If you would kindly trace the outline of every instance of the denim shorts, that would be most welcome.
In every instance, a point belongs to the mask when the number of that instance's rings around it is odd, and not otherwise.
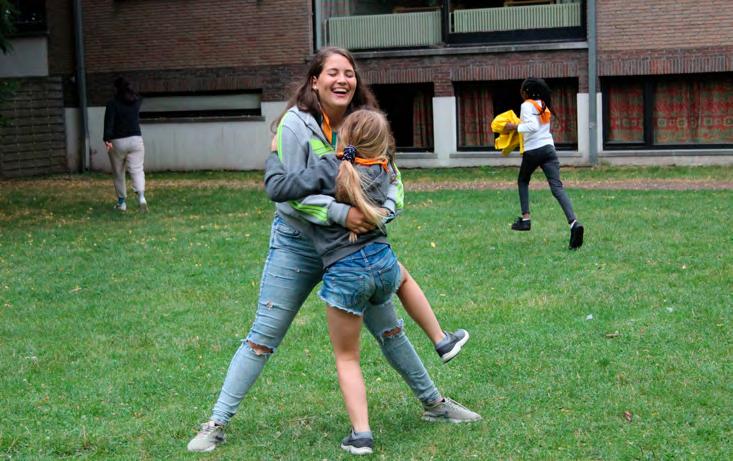
[[[318,294],[328,305],[361,317],[369,306],[379,306],[389,302],[399,286],[400,280],[400,270],[396,256],[389,245],[385,243],[373,243],[352,254],[345,257],[328,267],[323,277],[323,284]]]

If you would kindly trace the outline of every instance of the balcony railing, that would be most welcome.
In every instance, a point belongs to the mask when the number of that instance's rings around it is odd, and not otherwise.
[[[441,10],[436,11],[387,14],[332,17],[326,20],[327,40],[328,44],[353,50],[418,47],[432,46],[441,43]],[[455,34],[485,33],[543,29],[558,29],[576,27],[582,27],[583,2],[567,3],[456,10],[451,13],[451,27],[448,33]]]
[[[440,10],[427,12],[335,17],[327,19],[328,44],[353,50],[358,49],[370,49],[429,46],[441,43],[441,15]]]
[[[581,3],[572,3],[541,5],[515,6],[507,7],[458,10],[453,13],[453,33],[508,31],[531,29],[537,29],[575,27],[581,26]]]

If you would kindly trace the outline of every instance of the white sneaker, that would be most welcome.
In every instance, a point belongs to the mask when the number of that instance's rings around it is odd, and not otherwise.
[[[201,429],[193,439],[187,444],[187,450],[191,452],[210,452],[214,450],[218,444],[225,442],[225,437],[223,429],[224,426],[216,425],[214,421],[209,421],[201,425]]]
[[[120,203],[118,200],[118,204],[117,202],[114,207],[115,209],[123,212],[127,210],[127,206],[125,201],[121,201]]]
[[[141,213],[145,213],[148,212],[148,206],[147,202],[145,198],[141,198],[139,201],[139,210]]]

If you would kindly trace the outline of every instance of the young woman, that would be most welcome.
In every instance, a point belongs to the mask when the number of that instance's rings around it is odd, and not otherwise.
[[[394,144],[387,119],[383,114],[374,110],[361,109],[353,112],[346,117],[338,131],[339,159],[332,155],[323,156],[308,169],[287,173],[280,167],[278,173],[267,170],[265,184],[270,184],[275,180],[296,182],[302,177],[322,178],[324,189],[332,191],[338,201],[357,207],[365,214],[365,219],[376,227],[370,232],[358,234],[336,224],[325,226],[310,224],[309,233],[326,269],[319,295],[326,303],[329,332],[334,351],[339,383],[352,427],[350,432],[340,445],[343,449],[359,455],[372,453],[373,439],[368,419],[366,390],[360,366],[360,332],[363,315],[368,311],[394,308],[389,301],[401,283],[400,268],[396,256],[387,242],[384,220],[390,212],[382,207],[388,199],[389,187],[396,181],[397,171],[394,165]],[[302,197],[303,193],[296,193],[292,198]]]
[[[524,101],[521,107],[520,124],[506,123],[503,133],[508,133],[516,130],[524,136],[524,151],[518,177],[518,186],[521,210],[522,215],[511,225],[512,230],[521,231],[528,231],[532,228],[529,207],[529,182],[534,171],[539,167],[543,170],[553,195],[558,201],[564,212],[570,227],[569,249],[576,249],[582,246],[583,242],[584,226],[576,219],[571,202],[564,189],[560,177],[560,167],[550,130],[551,108],[551,90],[542,78],[527,78],[521,85],[520,93]]]
[[[188,445],[189,451],[211,451],[224,440],[223,426],[232,418],[245,395],[260,374],[265,364],[282,340],[293,319],[312,290],[322,279],[324,272],[322,261],[308,234],[309,223],[322,224],[336,223],[358,234],[367,232],[374,227],[357,208],[335,201],[334,196],[317,195],[278,205],[272,228],[269,252],[264,267],[257,310],[253,324],[246,338],[233,357],[218,399],[210,419]],[[282,116],[277,133],[279,154],[286,169],[301,169],[307,160],[335,150],[335,131],[349,112],[361,106],[376,106],[372,95],[361,82],[352,57],[347,51],[336,48],[324,48],[315,55],[301,85],[289,104],[291,108]],[[385,357],[400,374],[423,405],[423,418],[432,421],[464,422],[480,420],[480,416],[451,400],[443,397],[435,386],[404,332],[401,323],[394,314],[394,308],[364,313],[364,323],[378,342]],[[388,199],[384,207],[393,207]],[[390,192],[390,196],[397,198],[397,192]]]
[[[351,204],[363,212],[366,219],[376,227],[368,233],[356,234],[338,225],[325,226],[311,225],[310,230],[315,247],[322,259],[326,270],[319,295],[328,305],[329,334],[334,348],[339,382],[352,425],[352,431],[342,442],[341,447],[354,454],[367,454],[372,452],[373,439],[369,426],[366,393],[359,363],[361,317],[371,309],[394,309],[388,301],[403,281],[404,273],[387,241],[384,222],[390,211],[383,207],[389,196],[390,186],[397,181],[397,170],[394,164],[394,143],[386,117],[381,112],[361,109],[348,115],[338,131],[339,155],[324,155],[304,169],[287,173],[275,155],[268,159],[265,180],[268,196],[277,195],[284,200],[295,199],[318,191],[333,196],[340,202]]]
[[[125,172],[125,167],[129,172],[133,185],[133,189],[138,195],[139,211],[146,212],[149,208],[144,194],[145,190],[145,176],[143,168],[144,158],[144,146],[139,123],[139,113],[141,100],[132,87],[131,83],[122,77],[118,77],[114,82],[115,90],[114,96],[106,105],[104,121],[104,142],[110,159],[117,199],[115,208],[121,211],[127,211],[126,199],[127,195]]]

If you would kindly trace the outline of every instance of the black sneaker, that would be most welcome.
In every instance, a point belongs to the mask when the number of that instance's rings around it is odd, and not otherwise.
[[[455,357],[461,351],[462,347],[468,340],[470,336],[466,330],[460,329],[455,332],[456,333],[445,332],[445,337],[436,345],[435,349],[443,362],[446,363]]]
[[[531,227],[531,220],[523,220],[523,218],[522,217],[518,217],[515,222],[511,224],[511,229],[517,231],[530,231]]]
[[[583,243],[584,228],[580,221],[575,220],[570,229],[570,234],[569,249],[573,250],[581,247]]]
[[[354,455],[361,455],[372,454],[373,450],[373,438],[370,433],[368,436],[362,435],[356,436],[352,430],[348,436],[342,440],[341,445],[342,449]]]

